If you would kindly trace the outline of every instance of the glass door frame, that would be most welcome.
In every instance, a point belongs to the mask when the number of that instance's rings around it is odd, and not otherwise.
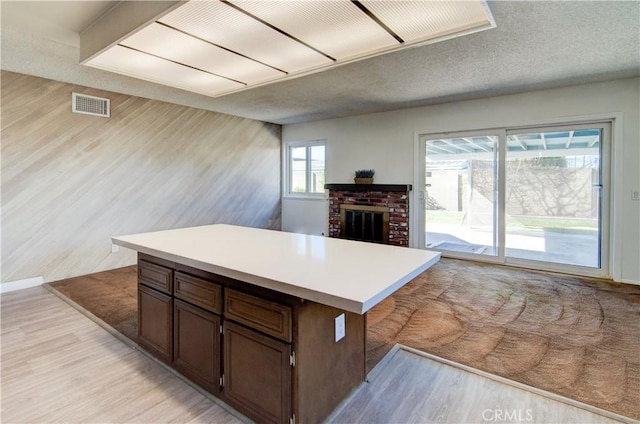
[[[505,144],[506,138],[506,133],[504,129],[485,129],[481,130],[463,131],[448,133],[416,133],[415,170],[414,174],[415,188],[414,207],[417,232],[416,242],[419,248],[425,249],[426,234],[425,221],[425,205],[426,195],[424,187],[426,174],[426,140],[433,139],[468,138],[478,136],[488,136],[499,137],[494,154],[494,159],[497,169],[495,175],[493,212],[494,216],[493,237],[497,242],[496,249],[496,255],[489,255],[450,251],[442,251],[448,257],[494,263],[504,263],[504,250],[499,248],[504,242],[504,234],[500,234],[501,223],[504,215],[499,207],[503,203],[500,197],[504,191],[502,186],[504,179],[504,168],[500,164],[501,150]]]
[[[455,138],[490,135],[498,137],[497,154],[496,192],[493,197],[497,200],[497,213],[494,219],[498,242],[496,256],[452,251],[442,251],[443,256],[447,257],[493,263],[526,268],[594,277],[611,277],[611,244],[612,212],[611,191],[612,169],[613,119],[599,119],[579,122],[554,122],[547,125],[518,126],[443,133],[416,132],[414,151],[414,177],[415,185],[413,202],[415,206],[413,215],[417,236],[413,237],[412,245],[422,249],[433,250],[425,247],[425,209],[426,141],[432,139],[445,138]],[[600,143],[600,176],[599,217],[600,268],[525,259],[506,257],[506,212],[505,208],[507,140],[507,135],[537,132],[570,131],[580,129],[594,129],[599,128],[603,131]]]
[[[592,121],[580,123],[540,125],[527,127],[510,128],[506,130],[506,136],[537,132],[546,133],[560,131],[576,131],[582,129],[601,129],[601,136],[599,150],[599,184],[598,209],[599,213],[598,220],[598,227],[600,262],[600,268],[533,260],[529,259],[523,259],[505,256],[505,264],[523,267],[541,269],[549,271],[596,277],[605,277],[610,276],[610,246],[611,212],[611,169],[612,121]],[[506,159],[506,150],[504,158]]]

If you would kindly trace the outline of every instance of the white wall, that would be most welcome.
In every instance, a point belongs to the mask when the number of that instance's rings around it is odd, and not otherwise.
[[[323,198],[321,199],[315,198],[309,199],[284,198],[282,202],[281,218],[282,224],[282,231],[314,235],[328,235],[328,207],[327,200]]]
[[[640,284],[640,201],[631,200],[631,191],[640,189],[640,78],[631,78],[600,83],[560,88],[489,98],[351,117],[283,126],[283,142],[323,139],[327,140],[326,157],[327,183],[346,183],[352,181],[354,169],[371,168],[376,170],[375,183],[414,184],[414,146],[416,133],[438,133],[468,130],[568,122],[592,116],[618,118],[614,129],[613,196],[612,212],[614,219],[612,238],[614,257],[611,271],[616,280]],[[296,228],[316,228],[320,210],[327,208],[326,202],[312,203],[297,211],[296,204],[283,202],[283,228],[289,228],[289,222],[294,218]],[[318,210],[311,214],[310,205]],[[410,227],[417,228],[413,221]]]

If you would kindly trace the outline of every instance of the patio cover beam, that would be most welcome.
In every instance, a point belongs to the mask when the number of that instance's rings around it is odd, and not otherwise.
[[[525,151],[527,150],[527,146],[525,142],[520,140],[518,136],[516,135],[512,135],[513,139],[517,142],[518,142],[522,149]]]
[[[470,145],[477,148],[486,151],[484,152],[489,152],[492,151],[485,146],[477,144],[472,140],[469,138],[461,138],[465,141]]]
[[[456,154],[459,152],[453,151],[452,151],[443,147],[432,145],[427,144],[427,149],[437,149],[445,152],[451,154]],[[435,154],[439,154],[440,153],[436,151]]]
[[[453,147],[453,148],[461,150],[468,153],[473,153],[473,151],[471,150],[469,150],[461,146],[455,144],[445,139],[439,139],[439,141],[441,141],[448,145]]]
[[[569,136],[565,146],[566,149],[569,149],[570,146],[574,136],[574,132],[576,131],[570,131],[569,134]]]

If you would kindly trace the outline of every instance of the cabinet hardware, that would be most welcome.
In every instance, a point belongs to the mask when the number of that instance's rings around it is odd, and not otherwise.
[[[224,387],[224,375],[222,375],[219,380],[220,384],[220,387]]]
[[[290,419],[290,424],[295,424],[295,414],[292,414],[292,417]]]
[[[293,367],[295,367],[295,351],[293,351],[290,356],[290,365]]]
[[[219,330],[220,334],[223,334],[223,327],[224,326],[220,325]]]

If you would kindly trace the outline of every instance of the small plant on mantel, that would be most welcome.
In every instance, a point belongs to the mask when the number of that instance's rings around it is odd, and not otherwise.
[[[376,172],[372,169],[360,169],[362,170],[357,170],[355,171],[355,175],[354,182],[357,184],[372,184],[373,182],[373,177],[375,173]]]

